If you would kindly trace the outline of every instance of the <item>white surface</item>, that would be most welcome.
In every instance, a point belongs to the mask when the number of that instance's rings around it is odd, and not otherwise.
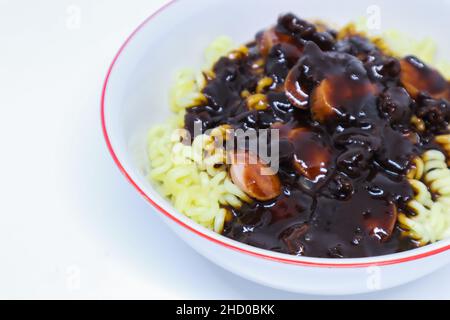
[[[261,287],[226,272],[202,258],[176,237],[160,220],[156,213],[127,183],[115,167],[104,145],[99,123],[99,102],[102,83],[108,66],[119,46],[137,24],[161,4],[162,0],[132,1],[119,0],[27,1],[0,1],[0,86],[1,90],[0,101],[0,131],[2,147],[0,187],[0,298],[91,298],[270,299],[286,298],[305,299],[314,297],[290,294]],[[450,298],[450,266],[414,283],[395,289],[352,298]],[[81,13],[78,28],[76,14],[80,9]]]

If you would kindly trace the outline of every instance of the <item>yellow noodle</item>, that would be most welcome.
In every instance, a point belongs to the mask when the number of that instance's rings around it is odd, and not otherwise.
[[[233,41],[229,37],[225,36],[221,36],[212,42],[206,50],[205,53],[205,69],[211,69],[216,61],[218,61],[222,57],[228,54],[234,47]]]
[[[436,136],[435,141],[439,144],[440,144],[443,149],[448,157],[450,157],[450,134],[445,134],[447,135],[442,135]],[[447,164],[450,165],[450,160],[447,160]]]
[[[413,160],[413,167],[408,174],[408,178],[413,179],[417,179],[415,180],[421,179],[421,178],[423,175],[424,165],[423,160],[419,157],[418,157]]]
[[[226,218],[230,216],[223,206],[240,207],[242,203],[251,201],[248,196],[233,184],[224,165],[226,158],[224,150],[216,147],[215,138],[226,139],[226,130],[230,127],[224,126],[214,129],[211,135],[201,135],[195,138],[191,145],[186,145],[182,142],[185,137],[183,131],[185,110],[195,104],[202,102],[205,98],[201,92],[206,82],[205,73],[209,77],[213,76],[213,72],[209,70],[216,60],[232,50],[232,42],[228,38],[222,37],[217,40],[206,50],[205,57],[207,71],[198,73],[188,69],[182,70],[176,77],[174,86],[170,93],[170,104],[175,116],[165,124],[150,129],[148,136],[148,157],[150,165],[149,179],[157,183],[163,195],[169,198],[178,210],[198,223],[217,232],[222,232]],[[246,53],[241,49],[233,53]]]
[[[185,69],[176,74],[175,84],[170,92],[170,104],[172,111],[177,113],[182,111],[191,106],[197,103],[205,100],[204,95],[200,92],[202,83],[197,82],[199,81],[194,71],[190,69]]]
[[[434,242],[450,237],[450,169],[447,168],[446,157],[442,152],[435,150],[424,152],[420,160],[416,160],[413,172],[414,179],[410,179],[409,181],[415,193],[414,199],[408,203],[409,209],[416,214],[414,217],[409,217],[402,213],[399,216],[399,221],[402,226],[407,229],[407,233],[413,238],[418,240],[423,244]],[[434,202],[431,192],[435,193],[436,199]],[[419,174],[417,167],[423,167]]]
[[[226,215],[221,206],[241,207],[242,202],[250,202],[248,196],[232,183],[225,168],[222,164],[225,163],[225,154],[222,149],[212,148],[214,138],[206,135],[201,135],[195,138],[191,146],[186,146],[172,138],[170,134],[162,134],[159,127],[158,130],[151,130],[149,139],[148,152],[151,165],[150,178],[159,183],[163,194],[171,199],[177,209],[199,223],[218,232],[222,231]],[[168,125],[165,131],[170,132],[177,129]]]
[[[266,88],[271,86],[273,83],[273,79],[270,77],[265,77],[258,81],[256,92],[258,93],[262,93]]]

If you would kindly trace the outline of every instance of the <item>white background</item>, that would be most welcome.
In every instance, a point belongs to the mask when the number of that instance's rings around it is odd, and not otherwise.
[[[56,298],[219,299],[309,299],[314,297],[291,294],[262,287],[235,276],[212,264],[197,254],[175,236],[160,220],[157,214],[122,177],[106,150],[100,129],[99,104],[102,83],[110,62],[123,41],[140,22],[165,1],[159,0],[46,0],[36,1],[0,0],[0,244],[0,298]],[[383,298],[450,298],[450,266],[411,284],[395,289],[350,298],[378,299]]]

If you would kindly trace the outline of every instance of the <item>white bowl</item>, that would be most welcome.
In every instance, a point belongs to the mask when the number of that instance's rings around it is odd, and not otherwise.
[[[202,60],[204,48],[219,35],[229,35],[238,43],[244,43],[253,38],[256,32],[274,23],[280,13],[291,11],[304,18],[319,18],[339,24],[343,24],[365,15],[367,9],[375,1],[316,1],[280,0],[274,1],[248,0],[239,2],[224,0],[177,0],[167,4],[138,27],[120,49],[111,66],[106,78],[102,98],[102,124],[107,144],[117,165],[134,187],[160,212],[162,217],[178,235],[204,256],[226,269],[261,284],[289,291],[316,294],[355,294],[398,286],[428,274],[450,262],[450,239],[411,251],[379,257],[335,260],[290,256],[256,248],[234,241],[203,228],[175,210],[169,201],[161,196],[144,177],[145,167],[144,145],[146,132],[151,126],[166,120],[169,114],[168,91],[176,71],[187,66],[200,67]],[[438,42],[447,39],[447,29],[441,24],[450,13],[449,1],[378,1],[383,28],[396,28],[420,36],[432,34]]]

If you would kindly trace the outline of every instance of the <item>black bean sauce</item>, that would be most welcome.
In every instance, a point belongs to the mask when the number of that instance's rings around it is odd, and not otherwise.
[[[433,141],[434,134],[447,132],[450,118],[449,85],[422,64],[415,72],[425,72],[432,81],[425,83],[408,83],[404,69],[409,60],[400,61],[383,53],[378,47],[361,35],[350,35],[337,39],[337,32],[317,27],[291,14],[281,16],[276,26],[257,35],[256,41],[248,45],[248,54],[239,58],[223,57],[214,67],[215,78],[209,80],[203,92],[208,102],[188,109],[186,117],[186,129],[193,131],[194,123],[201,123],[203,129],[211,129],[223,124],[242,129],[276,128],[280,130],[280,170],[278,174],[284,190],[278,198],[268,202],[255,201],[233,211],[234,219],[226,225],[223,235],[251,245],[284,253],[317,257],[361,257],[382,255],[407,250],[416,247],[415,241],[402,235],[397,222],[398,211],[409,213],[405,205],[414,195],[406,177],[412,159],[428,149],[440,149]],[[243,93],[255,94],[258,83],[263,77],[269,77],[274,81],[264,92],[268,106],[263,110],[251,110]],[[427,129],[421,131],[410,123],[413,115],[423,119]]]

